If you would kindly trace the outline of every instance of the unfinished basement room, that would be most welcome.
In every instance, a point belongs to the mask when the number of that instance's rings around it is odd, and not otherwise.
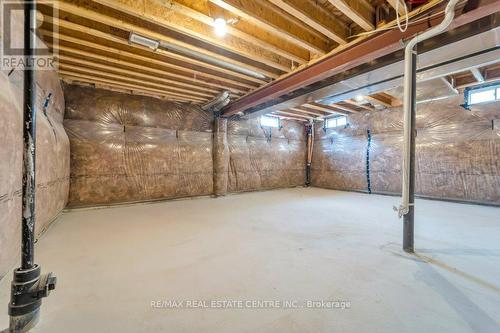
[[[363,333],[500,333],[500,0],[0,0],[0,333]]]

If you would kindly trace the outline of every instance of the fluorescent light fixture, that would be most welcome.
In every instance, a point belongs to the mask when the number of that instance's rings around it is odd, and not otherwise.
[[[216,18],[214,21],[214,31],[217,36],[222,37],[227,33],[227,23],[225,19],[223,18]]]
[[[151,39],[150,38],[139,35],[133,32],[131,32],[129,38],[129,42],[132,43],[147,47],[153,50],[156,50],[159,46],[159,41]]]

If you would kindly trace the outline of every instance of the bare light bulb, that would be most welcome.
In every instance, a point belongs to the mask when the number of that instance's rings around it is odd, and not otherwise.
[[[356,101],[359,102],[363,102],[364,100],[364,96],[360,95],[356,95],[355,98]]]
[[[223,18],[216,18],[214,21],[214,31],[217,36],[222,37],[227,33],[227,24],[225,19]]]

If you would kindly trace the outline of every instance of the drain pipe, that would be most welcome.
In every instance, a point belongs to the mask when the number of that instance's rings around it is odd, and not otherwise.
[[[415,181],[416,113],[416,79],[417,53],[414,49],[418,43],[433,37],[445,31],[451,23],[454,17],[454,9],[459,0],[450,0],[445,9],[445,16],[442,22],[437,26],[415,37],[406,45],[405,52],[404,87],[404,127],[403,150],[402,200],[402,202],[399,208],[395,208],[400,218],[403,217],[403,250],[410,253],[414,251],[414,203]]]
[[[23,135],[24,139],[23,154],[22,205],[21,267],[15,269],[11,289],[11,298],[8,308],[10,319],[9,328],[3,332],[16,333],[27,332],[36,325],[39,317],[42,298],[47,297],[56,284],[56,279],[51,273],[42,275],[40,266],[34,263],[35,221],[35,206],[36,184],[35,180],[36,134],[36,109],[37,105],[35,75],[36,38],[35,30],[37,25],[36,14],[36,1],[29,1],[24,4],[24,55],[25,59],[24,78],[23,113]]]
[[[305,184],[308,188],[311,184],[311,173],[312,159],[314,143],[314,121],[312,118],[307,126],[306,124],[307,140],[307,151],[306,172],[306,182]]]

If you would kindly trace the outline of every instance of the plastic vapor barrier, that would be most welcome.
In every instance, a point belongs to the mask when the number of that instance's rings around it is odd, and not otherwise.
[[[499,204],[500,200],[500,116],[498,103],[480,106],[474,106],[472,111],[467,111],[459,106],[464,100],[460,97],[417,105],[416,194],[436,198],[469,201],[473,202]],[[401,190],[402,132],[402,111],[399,107],[387,110],[361,112],[348,117],[349,126],[345,128],[324,130],[319,122],[316,131],[316,140],[312,168],[312,180],[314,186],[336,189],[367,191],[368,179],[370,179],[371,190],[376,193],[390,193],[399,194]],[[368,165],[366,161],[366,154],[368,147],[367,129],[371,134],[371,141]]]
[[[283,123],[283,129],[273,129],[270,140],[264,133],[269,130],[260,128],[259,120],[237,120],[213,119],[212,115],[194,104],[171,102],[144,96],[137,96],[69,84],[65,87],[66,107],[66,117],[64,124],[71,143],[71,183],[69,199],[69,206],[84,206],[208,195],[224,195],[229,192],[255,190],[304,185],[305,141],[303,126],[292,122]]]
[[[56,73],[49,71],[38,71],[36,76],[37,84],[36,146],[37,150],[36,163],[36,235],[40,233],[66,205],[69,185],[69,141],[62,124],[64,113],[64,96]],[[23,98],[23,72],[15,69],[12,73],[0,72],[0,130],[2,141],[0,148],[0,277],[5,275],[15,263],[19,255],[21,226],[23,150],[22,122],[23,116],[22,102]]]
[[[248,120],[237,121],[229,120],[227,127],[227,139],[229,147],[228,192],[235,192],[301,186],[305,185],[306,142],[306,137],[304,125],[297,122],[281,120],[282,128],[261,127],[259,117]]]

